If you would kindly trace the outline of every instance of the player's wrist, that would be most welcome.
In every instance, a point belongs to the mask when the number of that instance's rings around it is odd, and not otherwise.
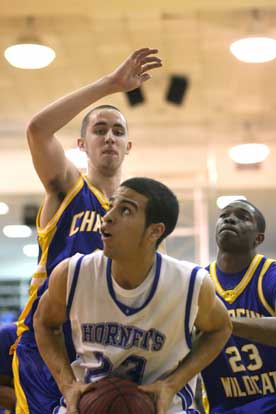
[[[102,78],[103,81],[106,87],[106,93],[107,95],[119,92],[123,92],[123,88],[122,85],[114,75],[115,74],[111,73]]]
[[[163,380],[165,386],[168,391],[173,395],[177,394],[177,393],[183,386],[183,382],[180,382],[177,376],[176,376],[172,374],[172,375]]]

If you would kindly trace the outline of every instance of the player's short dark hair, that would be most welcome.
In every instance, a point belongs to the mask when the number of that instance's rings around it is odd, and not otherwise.
[[[102,105],[100,105],[91,109],[84,117],[82,121],[80,134],[82,138],[84,138],[86,137],[87,127],[89,122],[90,114],[98,110],[107,109],[115,110],[122,114],[124,116],[120,110],[116,107],[112,105],[106,104]]]
[[[149,199],[146,206],[146,227],[153,223],[164,223],[165,227],[165,230],[161,237],[157,240],[156,247],[161,243],[163,239],[169,235],[174,229],[176,225],[179,213],[179,204],[175,195],[167,186],[160,182],[153,179],[142,177],[136,177],[124,181],[120,186],[126,187],[132,189],[138,193],[143,195]]]
[[[235,200],[235,202],[241,202],[246,204],[250,206],[254,209],[254,212],[257,224],[257,228],[258,232],[263,233],[265,233],[266,226],[266,222],[264,217],[261,211],[253,204],[247,200],[241,199],[239,200]]]

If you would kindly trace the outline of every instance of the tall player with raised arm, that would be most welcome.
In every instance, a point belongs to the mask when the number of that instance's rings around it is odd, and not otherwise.
[[[126,119],[118,109],[109,105],[100,106],[93,109],[84,118],[78,143],[79,148],[87,153],[88,161],[88,176],[83,176],[65,156],[63,148],[56,136],[57,132],[83,110],[100,99],[114,93],[128,91],[138,87],[150,78],[149,71],[162,65],[156,49],[144,48],[134,52],[118,67],[113,72],[90,84],[59,99],[45,108],[30,121],[27,131],[28,141],[36,171],[45,189],[45,198],[37,219],[40,251],[38,268],[33,278],[31,288],[32,294],[21,316],[18,331],[19,336],[13,361],[13,368],[17,401],[16,414],[49,414],[60,394],[47,368],[40,357],[36,345],[33,330],[33,315],[41,295],[48,285],[48,277],[53,269],[59,262],[77,252],[89,253],[103,247],[100,233],[101,219],[108,207],[108,198],[118,186],[121,179],[122,163],[131,146],[128,136],[128,129]],[[65,340],[71,339],[66,329]],[[75,356],[72,349],[71,357]]]

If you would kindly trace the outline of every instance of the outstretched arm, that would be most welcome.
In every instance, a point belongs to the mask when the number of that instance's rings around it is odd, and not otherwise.
[[[200,291],[198,305],[199,309],[195,324],[200,333],[193,343],[191,351],[172,374],[169,375],[166,379],[150,385],[140,387],[149,392],[153,392],[157,398],[157,414],[165,414],[171,403],[173,396],[192,378],[212,362],[222,349],[231,334],[231,323],[227,312],[220,300],[216,297],[211,278],[205,276]]]
[[[233,327],[233,335],[234,335],[254,341],[270,346],[276,346],[276,317],[247,318],[243,317],[235,317],[231,319]]]
[[[147,72],[162,65],[160,58],[156,56],[157,49],[144,48],[135,51],[118,67],[110,74],[59,99],[48,106],[32,118],[27,129],[27,133],[28,141],[36,171],[48,193],[54,193],[67,192],[79,175],[78,171],[70,161],[66,159],[61,143],[56,138],[54,134],[70,121],[84,109],[105,96],[118,92],[130,91],[138,87],[152,76]]]

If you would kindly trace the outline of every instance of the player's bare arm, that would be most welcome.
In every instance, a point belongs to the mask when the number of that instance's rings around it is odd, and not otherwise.
[[[233,335],[235,335],[247,339],[258,342],[265,345],[272,346],[276,346],[276,317],[247,318],[243,317],[233,317],[231,319],[233,327]]]
[[[73,414],[78,413],[77,407],[80,396],[88,389],[92,388],[94,384],[84,384],[77,382],[71,367],[64,341],[64,336],[62,326],[66,319],[66,289],[69,259],[66,259],[55,268],[51,275],[48,289],[43,295],[39,303],[34,319],[34,325],[36,341],[41,355],[54,377],[61,392],[66,400],[67,408],[67,414]]]
[[[41,298],[34,319],[34,323],[35,335],[38,347],[42,357],[45,361],[51,371],[59,386],[64,382],[67,383],[74,381],[74,376],[72,372],[65,347],[62,326],[66,319],[66,286],[68,267],[68,258],[59,264],[52,272],[48,289]]]
[[[28,126],[27,131],[27,137],[33,160],[34,165],[38,175],[48,193],[54,193],[67,192],[75,181],[79,174],[78,170],[75,167],[70,161],[66,159],[62,145],[55,137],[55,133],[67,124],[84,109],[105,96],[118,92],[128,91],[137,88],[152,76],[147,72],[162,66],[161,60],[156,54],[158,49],[142,48],[133,53],[118,67],[111,73],[96,81],[55,101],[33,117]]]
[[[140,387],[146,391],[155,393],[157,400],[157,414],[165,414],[171,403],[173,396],[192,378],[215,359],[227,341],[231,334],[232,330],[231,322],[227,312],[220,300],[216,296],[210,277],[204,277],[200,291],[198,305],[199,309],[195,324],[200,333],[193,343],[191,351],[175,371],[164,380],[155,383],[150,385]]]

